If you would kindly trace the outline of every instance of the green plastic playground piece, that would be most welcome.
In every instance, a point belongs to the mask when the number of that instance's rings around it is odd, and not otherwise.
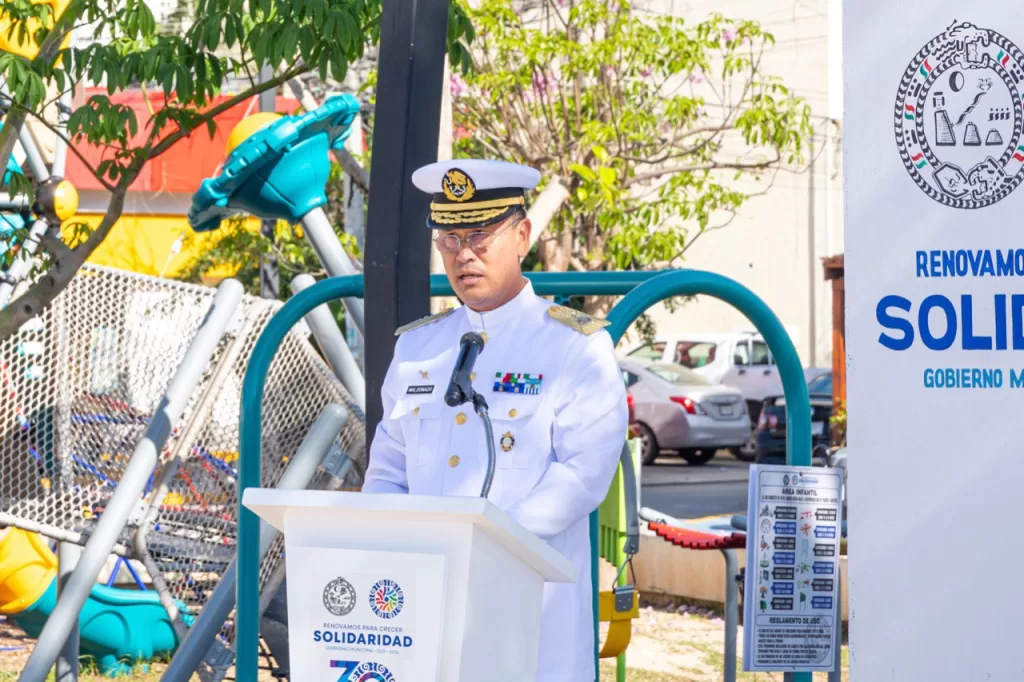
[[[139,591],[95,585],[79,616],[80,654],[93,658],[103,674],[109,677],[131,676],[135,663],[174,653],[180,642],[156,591]],[[58,599],[56,576],[43,595],[29,608],[8,618],[33,638],[38,638]],[[187,627],[191,627],[194,621],[185,604],[178,601],[178,606]]]
[[[597,553],[600,558],[609,562],[617,569],[622,566],[627,558],[623,549],[626,538],[627,523],[622,470],[621,464],[617,469],[606,498],[598,508],[598,544]],[[630,439],[629,444],[637,480],[640,480],[640,447],[638,439]],[[616,657],[616,682],[624,682],[626,678],[626,653]],[[629,572],[625,571],[619,576],[618,585],[626,585],[631,578]]]

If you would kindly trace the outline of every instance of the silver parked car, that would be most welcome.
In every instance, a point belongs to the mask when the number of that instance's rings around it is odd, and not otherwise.
[[[699,373],[675,363],[660,361],[649,361],[638,358],[620,358],[619,362],[628,391],[633,397],[636,421],[643,443],[642,463],[652,464],[661,450],[675,450],[690,464],[701,465],[711,460],[718,449],[741,447],[749,441],[752,427],[746,404],[740,390],[710,381]]]

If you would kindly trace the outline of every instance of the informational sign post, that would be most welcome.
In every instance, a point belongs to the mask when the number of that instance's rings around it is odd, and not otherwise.
[[[935,680],[1023,680],[1024,672],[1019,654],[1024,583],[1014,577],[1024,549],[1011,530],[1019,517],[1024,471],[1020,433],[1024,402],[1024,57],[1024,4],[1017,0],[958,1],[934,0],[926,4],[862,0],[843,3],[845,270],[848,391],[850,669],[851,682],[931,682]]]
[[[439,682],[441,635],[440,620],[444,604],[444,555],[434,555],[303,547],[290,548],[287,554],[290,656],[293,679],[314,682]]]
[[[749,482],[745,596],[744,601],[744,669],[748,671],[813,672],[834,670],[836,629],[839,624],[839,567],[842,515],[842,475],[839,469],[807,467],[752,465]]]

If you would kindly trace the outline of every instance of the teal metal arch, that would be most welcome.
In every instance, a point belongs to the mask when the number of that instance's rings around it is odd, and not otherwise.
[[[708,295],[730,304],[746,316],[763,336],[778,365],[785,397],[787,430],[786,449],[786,464],[805,466],[811,465],[811,415],[808,391],[798,353],[781,322],[768,306],[750,290],[732,279],[710,272],[694,270],[659,271],[630,291],[610,312],[606,319],[612,323],[607,329],[616,345],[635,320],[649,308],[661,301],[675,296]],[[596,560],[598,533],[596,518],[592,514],[590,523],[592,552],[595,559],[592,563],[593,598],[596,606],[598,590],[598,564]],[[786,674],[786,682],[811,682],[811,673]],[[595,661],[598,661],[598,621],[595,615]]]
[[[779,366],[786,400],[788,433],[787,444],[787,464],[810,465],[811,448],[809,399],[798,355],[781,323],[764,302],[737,282],[713,273],[685,270],[657,272],[565,273],[525,273],[539,295],[625,295],[608,316],[612,339],[617,343],[635,319],[653,304],[673,296],[703,294],[713,296],[731,304],[747,316],[763,335]],[[260,466],[262,405],[266,379],[273,358],[288,332],[308,313],[324,303],[347,297],[362,297],[364,293],[363,277],[359,275],[325,279],[290,298],[268,323],[254,347],[243,381],[241,400],[238,493],[239,507],[236,654],[236,679],[256,680],[258,671],[259,518],[242,506],[243,494],[248,488],[261,486]],[[597,659],[597,512],[590,517],[594,593],[595,663]],[[452,291],[444,276],[431,276],[431,295],[451,295]],[[793,682],[810,682],[810,675],[798,674]]]

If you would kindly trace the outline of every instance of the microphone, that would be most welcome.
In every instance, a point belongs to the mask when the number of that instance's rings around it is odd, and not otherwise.
[[[477,358],[484,348],[484,341],[480,334],[471,331],[463,335],[460,342],[460,350],[445,396],[446,403],[452,407],[465,403],[473,398],[474,392],[472,388],[471,373]]]

